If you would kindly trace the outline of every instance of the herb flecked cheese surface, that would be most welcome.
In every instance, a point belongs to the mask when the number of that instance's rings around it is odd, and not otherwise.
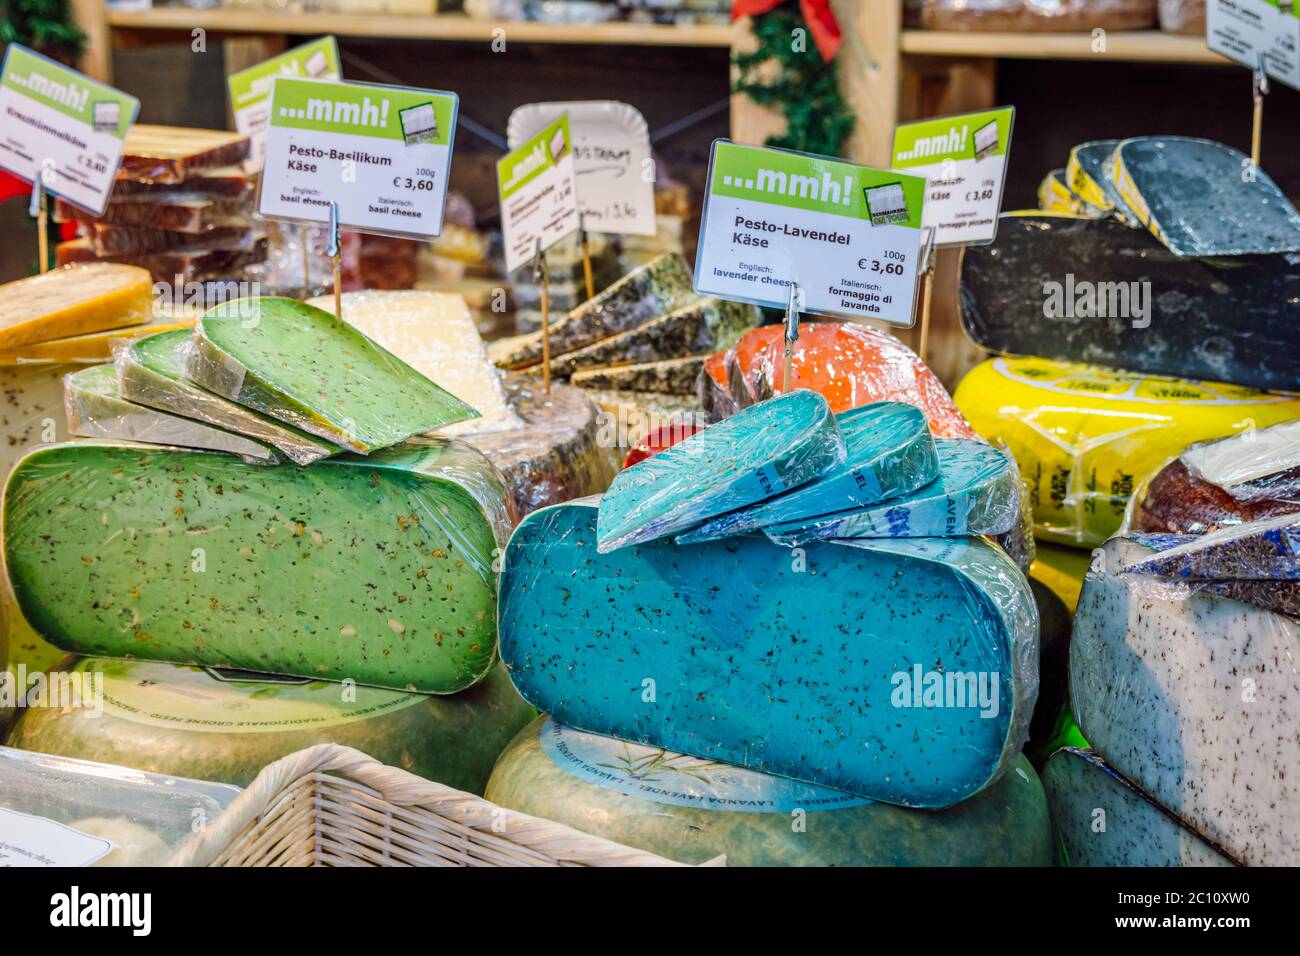
[[[333,459],[305,468],[290,464],[251,466],[228,455],[105,444],[64,445],[41,449],[21,460],[9,478],[4,497],[5,556],[14,592],[27,620],[54,645],[81,654],[152,659],[337,680],[432,693],[455,693],[482,678],[495,658],[493,553],[509,524],[500,474],[479,453],[447,439],[432,439],[363,458]]]
[[[720,763],[577,731],[544,716],[523,729],[501,757],[489,781],[486,796],[491,802],[686,863],[699,864],[725,853],[728,866],[1001,866],[1046,865],[1051,862],[1051,831],[1041,783],[1023,756],[996,783],[971,799],[944,811],[922,811],[876,802],[847,793]]]
[[[1085,867],[1161,867],[1184,866],[1230,867],[1236,863],[1158,804],[1153,799],[1117,773],[1096,752],[1066,747],[1052,755],[1044,765],[1042,778],[1058,843],[1059,863]]]
[[[498,620],[501,654],[519,691],[540,710],[573,727],[848,791],[894,804],[948,807],[980,792],[1014,764],[1024,742],[1038,684],[1038,618],[1027,582],[999,547],[977,538],[811,544],[798,555],[755,535],[683,547],[667,541],[645,543],[604,554],[596,550],[596,507],[589,501],[546,508],[523,519],[511,538],[503,562]]]
[[[16,748],[125,766],[151,772],[246,786],[268,762],[326,741],[354,747],[387,764],[468,792],[481,794],[496,758],[519,729],[536,714],[519,696],[499,664],[479,683],[459,694],[429,696],[369,687],[151,662],[86,658],[62,664],[56,672],[77,675],[102,691],[102,712],[91,702],[69,710],[31,707],[16,724],[8,744]]]
[[[412,436],[478,416],[477,411],[449,393],[352,326],[320,309],[286,298],[242,299],[212,308],[197,322],[186,372],[196,384],[254,410],[364,455]]]
[[[1115,769],[1188,824],[1247,865],[1295,865],[1300,862],[1300,739],[1295,730],[1300,711],[1300,678],[1290,662],[1300,641],[1300,622],[1259,607],[1124,570],[1154,553],[1135,541],[1116,537],[1098,551],[1086,579],[1076,613],[1070,656],[1070,682],[1076,720],[1085,737]]]
[[[136,266],[102,263],[74,265],[0,285],[0,350],[9,350],[29,344],[146,323],[152,318],[152,278],[149,272]]]

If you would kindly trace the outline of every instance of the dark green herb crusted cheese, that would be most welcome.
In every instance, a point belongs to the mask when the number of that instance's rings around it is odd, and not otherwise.
[[[1070,747],[1056,751],[1043,766],[1043,780],[1057,841],[1058,861],[1065,865],[1093,867],[1207,866],[1226,867],[1235,865],[1234,861],[1119,774],[1094,752]]]
[[[384,763],[480,795],[499,752],[536,713],[519,697],[499,664],[476,686],[456,695],[428,696],[360,686],[150,662],[87,658],[65,662],[56,673],[78,674],[88,688],[97,688],[78,709],[30,708],[15,725],[9,744],[16,748],[109,763],[157,773],[245,785],[269,762],[315,744],[329,742],[355,747]]]
[[[550,346],[552,357],[573,351],[609,337],[641,326],[692,301],[695,297],[689,267],[677,253],[665,253],[631,272],[550,326]],[[515,370],[541,364],[543,352],[541,336],[539,332],[518,339],[510,350],[494,357],[499,367]]]
[[[491,562],[509,524],[501,475],[479,453],[449,439],[428,439],[368,456],[332,459],[304,468],[289,464],[252,467],[228,455],[110,445],[58,445],[23,457],[10,477],[4,499],[5,555],[17,602],[36,631],[64,650],[97,656],[142,658],[338,680],[431,693],[457,693],[482,678],[494,661],[496,586]]]
[[[1051,830],[1042,787],[1028,762],[1021,756],[998,782],[974,797],[944,811],[921,811],[875,802],[848,793],[580,731],[543,717],[523,729],[502,755],[488,783],[486,797],[494,803],[686,863],[698,864],[725,853],[728,866],[992,866],[1045,865],[1051,862]]]
[[[276,457],[270,448],[243,436],[175,415],[129,402],[121,397],[116,366],[105,365],[88,368],[68,375],[65,379],[65,404],[71,433],[83,437],[136,441],[226,452],[257,461],[273,461]]]
[[[697,355],[681,358],[608,368],[599,368],[574,372],[571,381],[575,386],[600,390],[625,390],[674,395],[691,396],[695,394],[696,384],[707,356]]]
[[[145,337],[120,350],[117,356],[121,393],[124,398],[135,403],[211,424],[272,445],[298,464],[307,464],[341,451],[338,446],[204,390],[186,379],[185,367],[192,336],[187,328]]]
[[[363,455],[409,437],[474,417],[479,414],[344,321],[327,312],[287,298],[242,299],[212,308],[197,322],[186,372],[201,387]]]
[[[665,361],[696,355],[703,356],[730,348],[743,333],[757,326],[759,318],[758,310],[752,305],[705,296],[639,327],[600,341],[562,356],[552,361],[552,373],[562,376],[586,370]],[[640,388],[633,384],[601,387]]]

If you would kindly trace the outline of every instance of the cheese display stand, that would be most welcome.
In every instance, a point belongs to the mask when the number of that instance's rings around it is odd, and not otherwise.
[[[996,85],[972,60],[969,97],[909,73],[950,55],[1027,56],[1024,34],[1056,50],[1096,34],[1127,58],[1153,48],[1214,64],[1236,3],[1266,7],[1269,30],[1297,29],[1300,12],[1268,2],[941,0],[874,4],[739,0],[563,0],[264,10],[74,5],[90,28],[82,73],[24,18],[1,32],[7,47],[1,79],[0,200],[36,225],[0,256],[0,867],[618,866],[680,868],[994,868],[985,900],[939,887],[915,893],[926,913],[1031,914],[1065,868],[1205,867],[1230,880],[1250,868],[1300,865],[1300,219],[1294,163],[1260,164],[1264,97],[1271,82],[1300,88],[1291,34],[1258,45],[1252,150],[1183,130],[1045,130],[1040,103],[986,113]],[[149,35],[206,29],[224,54],[230,125],[195,109],[193,125],[171,125],[176,96],[140,87],[134,59]],[[654,48],[732,52],[722,97],[680,119],[659,88],[681,60],[654,60],[635,105],[604,89],[588,59]],[[470,45],[508,27],[536,47],[488,84],[459,71]],[[981,112],[927,117],[927,132],[901,133],[900,112],[978,103]],[[355,906],[369,933],[423,912]],[[564,71],[539,52],[547,43],[583,44]],[[446,41],[412,68],[403,42]],[[1101,919],[1105,903],[1081,896],[1072,919]]]

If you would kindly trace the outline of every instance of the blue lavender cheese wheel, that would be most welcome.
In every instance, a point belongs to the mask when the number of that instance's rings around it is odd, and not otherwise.
[[[62,663],[54,672],[99,688],[75,707],[32,707],[24,710],[7,743],[15,748],[130,767],[138,770],[246,786],[267,763],[308,747],[327,741],[357,748],[385,764],[480,795],[497,757],[514,735],[536,715],[519,696],[500,665],[475,687],[451,696],[430,696],[328,682],[148,662],[85,658]]]
[[[844,462],[846,453],[843,438],[825,399],[816,392],[797,390],[749,407],[623,471],[615,477],[599,506],[599,548],[601,553],[678,534],[713,517],[763,501],[823,476]]]
[[[1237,863],[1120,775],[1095,752],[1070,747],[1056,751],[1044,764],[1042,777],[1057,843],[1059,861],[1065,865],[1088,867],[1172,867],[1176,866],[1231,867]]]
[[[136,445],[66,444],[35,450],[17,464],[6,485],[3,504],[5,560],[18,605],[35,630],[64,651],[96,656],[131,657],[335,680],[430,693],[457,693],[485,676],[495,658],[495,550],[504,540],[509,522],[502,477],[481,454],[450,439],[428,439],[367,456],[330,459],[305,468],[293,464],[249,465],[229,455]]]
[[[715,762],[578,731],[544,716],[523,729],[501,756],[488,783],[486,797],[493,803],[686,863],[697,864],[725,854],[728,866],[1031,866],[1051,863],[1050,825],[1041,783],[1023,756],[993,785],[973,798],[944,811],[919,811],[876,802],[842,792]]]
[[[578,729],[742,766],[901,805],[942,808],[969,798],[991,784],[1015,762],[1025,739],[1038,685],[1038,618],[1025,578],[1000,548],[980,538],[922,539],[815,543],[792,552],[755,535],[682,547],[664,540],[601,554],[596,547],[596,507],[587,500],[536,511],[517,527],[503,557],[498,625],[501,654],[520,693],[540,710]]]
[[[843,464],[817,479],[763,503],[720,516],[676,538],[681,544],[726,537],[773,525],[799,521],[907,495],[932,482],[939,475],[939,460],[934,440],[920,408],[900,402],[878,402],[843,411],[834,417],[846,445],[846,458]]]
[[[1291,663],[1300,640],[1300,624],[1283,615],[1173,582],[1124,571],[1154,551],[1129,539],[1114,538],[1098,551],[1085,581],[1076,614],[1070,656],[1070,681],[1076,721],[1084,735],[1113,768],[1231,856],[1249,865],[1296,865],[1300,860],[1300,737],[1295,731],[1300,714],[1300,677]]]

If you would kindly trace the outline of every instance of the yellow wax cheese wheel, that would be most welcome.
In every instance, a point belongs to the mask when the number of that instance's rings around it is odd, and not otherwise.
[[[23,345],[145,323],[152,318],[152,276],[147,270],[135,266],[111,263],[71,264],[53,271],[0,285],[0,350],[9,350]]]
[[[1047,541],[1084,547],[1097,547],[1119,530],[1128,501],[1138,484],[1190,444],[1300,417],[1300,396],[1272,393],[1224,383],[1182,380],[1035,358],[995,358],[979,364],[964,377],[953,398],[974,429],[989,441],[1005,445],[1016,458],[1029,493],[1037,535]]]

